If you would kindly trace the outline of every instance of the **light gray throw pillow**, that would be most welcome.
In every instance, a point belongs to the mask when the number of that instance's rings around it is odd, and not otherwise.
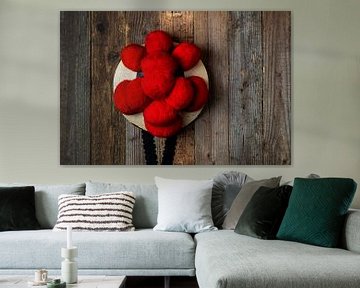
[[[194,233],[217,230],[213,223],[211,212],[211,203],[213,180],[204,180],[200,181],[192,180],[184,180],[166,179],[158,177],[155,177],[155,182],[158,189],[158,200],[159,210],[157,220],[157,224],[153,230],[183,232]]]
[[[255,181],[252,181],[244,184],[234,200],[224,220],[222,227],[228,230],[234,230],[238,221],[239,221],[240,217],[245,209],[250,200],[257,190],[262,186],[272,188],[278,187],[280,182],[281,176],[277,177]]]

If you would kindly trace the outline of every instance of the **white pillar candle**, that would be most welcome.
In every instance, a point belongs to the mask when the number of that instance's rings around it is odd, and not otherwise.
[[[69,226],[67,226],[67,247],[68,249],[72,248],[72,228],[69,224]]]

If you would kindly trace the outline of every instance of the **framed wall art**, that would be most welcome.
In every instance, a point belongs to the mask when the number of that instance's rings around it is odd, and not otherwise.
[[[286,11],[61,11],[60,16],[60,165],[291,165],[291,13]]]

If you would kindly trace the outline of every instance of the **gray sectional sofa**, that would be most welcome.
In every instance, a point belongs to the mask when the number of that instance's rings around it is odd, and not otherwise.
[[[57,212],[57,197],[64,193],[93,195],[101,193],[121,191],[132,191],[137,195],[133,215],[133,221],[136,228],[135,232],[73,232],[73,244],[78,247],[78,265],[80,274],[130,275],[137,276],[196,276],[200,288],[271,287],[360,287],[360,211],[353,210],[348,213],[343,234],[343,248],[339,249],[318,247],[294,242],[275,240],[262,240],[237,234],[230,230],[223,230],[201,233],[194,235],[178,232],[161,232],[152,230],[157,220],[157,190],[155,185],[134,185],[97,183],[89,182],[85,184],[53,186],[36,185],[35,200],[37,216],[43,229],[39,230],[0,232],[0,275],[13,274],[28,274],[39,268],[45,268],[49,270],[50,275],[59,274],[61,262],[60,249],[66,245],[66,233],[52,231],[51,227],[55,224]]]

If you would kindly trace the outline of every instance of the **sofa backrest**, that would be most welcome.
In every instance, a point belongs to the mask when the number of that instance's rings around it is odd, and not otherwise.
[[[33,186],[34,186],[35,190],[35,202],[36,216],[41,228],[46,229],[52,229],[55,225],[57,220],[58,212],[58,197],[62,194],[85,195],[85,183],[77,184],[46,185],[33,184],[11,183],[0,183],[0,186],[5,187]]]
[[[360,228],[360,209],[350,209],[346,215],[343,230],[341,241],[341,248],[343,248],[353,252],[360,253],[360,232],[359,234]]]
[[[112,192],[129,191],[133,192],[135,194],[136,198],[135,204],[133,212],[133,223],[136,229],[143,228],[153,228],[157,224],[158,204],[158,195],[157,188],[155,184],[136,184],[116,183],[88,182],[86,182],[86,196],[95,195]]]

